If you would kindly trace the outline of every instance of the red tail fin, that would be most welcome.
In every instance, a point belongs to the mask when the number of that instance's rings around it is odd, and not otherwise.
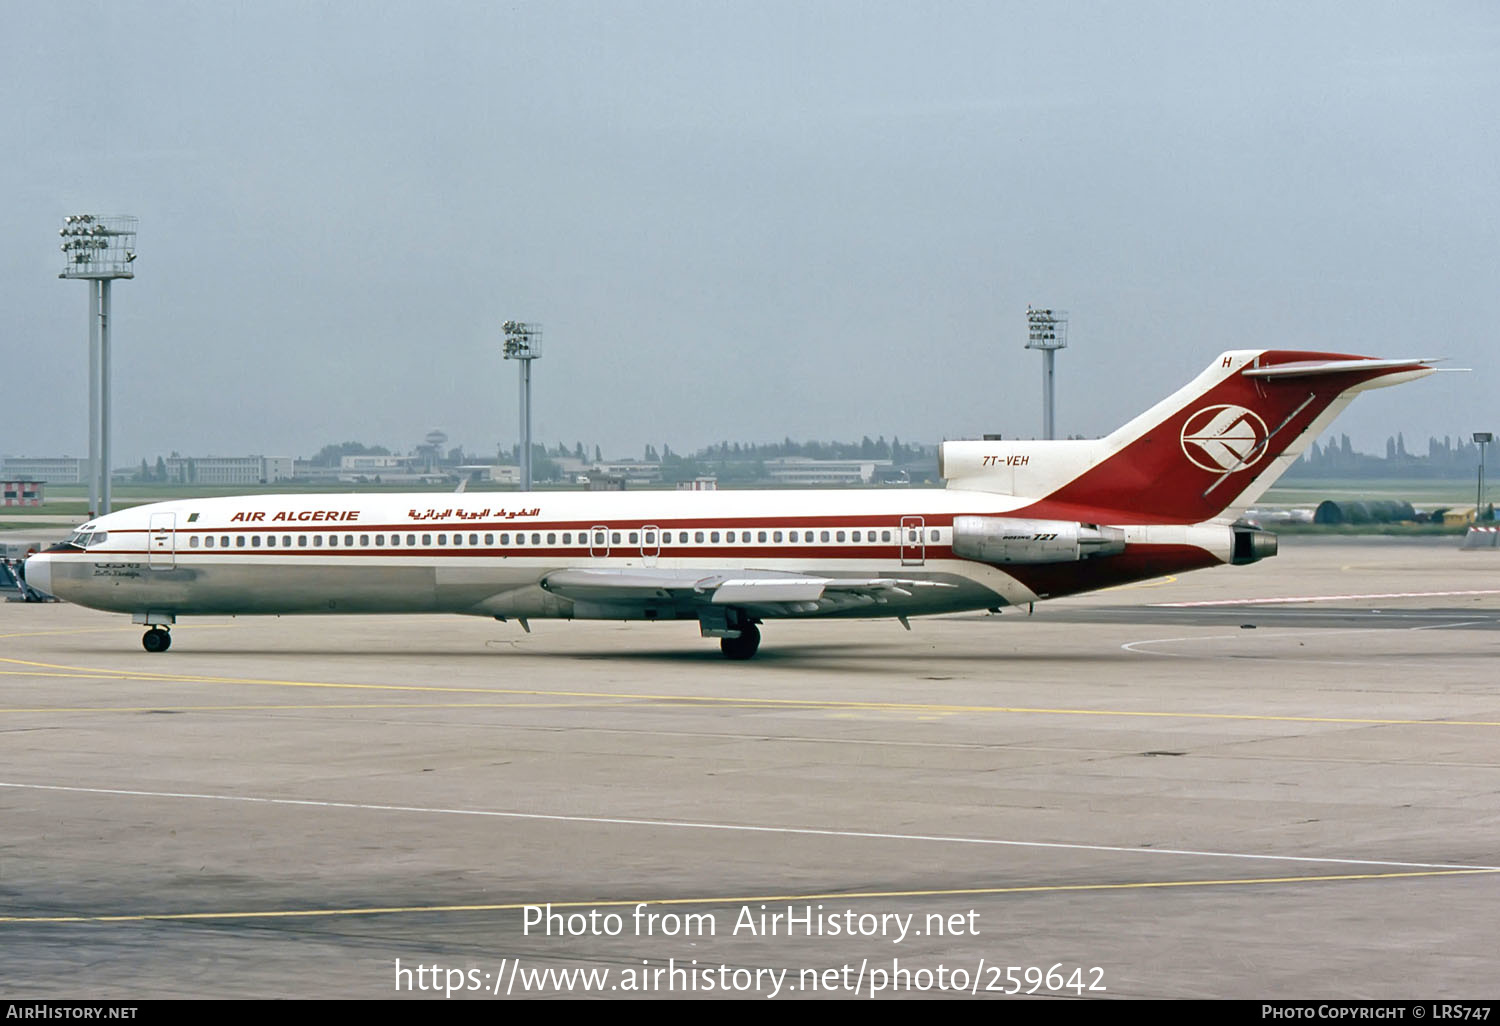
[[[1190,384],[1101,441],[1092,464],[1029,507],[1012,514],[1107,523],[1158,522],[1197,523],[1246,507],[1276,480],[1360,390],[1404,382],[1433,372],[1425,360],[1384,360],[1339,354],[1268,350],[1227,352]]]

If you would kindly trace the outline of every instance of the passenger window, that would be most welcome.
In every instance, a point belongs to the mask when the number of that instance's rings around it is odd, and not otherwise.
[[[336,535],[330,535],[328,538],[328,543],[330,547],[337,547],[339,543],[338,536]]]
[[[429,534],[422,534],[422,546],[430,546],[432,543],[432,536]]]
[[[385,537],[382,533],[375,536],[375,543],[377,547],[383,547],[385,544]]]
[[[447,544],[447,534],[440,534],[437,536],[438,544],[443,545]]]
[[[266,543],[268,547],[275,547],[277,543],[275,535],[271,535],[266,537]]]
[[[541,542],[541,537],[539,533],[533,533],[531,536],[531,545],[539,545]]]
[[[236,547],[245,547],[246,542],[245,536],[241,535],[236,537]]]
[[[799,539],[798,536],[798,532],[794,531],[790,531],[788,535],[788,541],[793,544],[797,543]]]
[[[846,533],[841,530],[836,532],[836,541],[840,542],[844,542],[846,539]]]
[[[572,536],[571,532],[564,532],[562,537],[564,545],[572,545]]]
[[[619,532],[611,532],[611,543],[616,545],[620,544],[621,536]]]
[[[772,540],[777,543],[783,542],[783,532],[779,531],[774,531],[772,534]]]
[[[856,530],[852,532],[852,536],[851,540],[857,543],[862,540],[862,534],[860,530]]]
[[[229,536],[223,536],[221,539],[221,547],[225,548],[230,547],[231,542]]]
[[[810,543],[814,541],[814,534],[811,530],[804,532],[804,542]]]
[[[689,539],[688,532],[679,532],[678,539],[679,543],[687,543]],[[701,542],[701,535],[699,539]]]
[[[199,547],[200,543],[199,537],[195,535],[191,537],[189,543],[189,547],[194,548]]]
[[[758,542],[762,543],[766,542],[768,537],[766,531],[759,531],[757,538]]]
[[[215,543],[215,539],[211,536],[207,536],[205,540],[205,547],[210,548],[214,547]]]
[[[370,544],[370,536],[363,534],[360,537],[360,547],[368,547]]]
[[[477,534],[471,533],[469,536],[468,541],[471,546],[479,544]]]
[[[593,535],[593,547],[603,548],[606,544],[605,533],[595,531]]]
[[[261,536],[253,536],[251,539],[251,547],[260,547],[262,540]]]
[[[308,543],[308,536],[304,535],[298,535],[298,547],[307,547]]]
[[[525,545],[526,543],[525,535],[521,533],[518,533],[515,538],[516,544],[519,545]]]
[[[639,537],[638,532],[629,532],[629,544],[639,544]]]
[[[321,547],[323,543],[323,537],[320,535],[313,535],[313,547]]]
[[[484,541],[485,545],[493,545],[495,536],[491,533],[486,533],[484,536]]]
[[[554,533],[547,533],[547,544],[552,545],[556,544],[557,540],[557,535]]]
[[[820,540],[825,543],[830,540],[830,536],[829,532],[825,530],[820,532]]]
[[[500,535],[500,544],[505,545],[510,545],[510,536],[507,532]]]
[[[931,529],[929,533],[929,540],[933,542],[939,541],[939,531],[936,529]]]
[[[694,533],[694,540],[696,543],[700,543],[704,542],[705,538],[704,532],[699,531]]]
[[[710,533],[710,541],[714,543],[719,542],[720,538],[720,533],[716,531]]]
[[[653,545],[657,544],[657,537],[655,531],[645,532],[645,543],[649,545]]]
[[[888,530],[882,530],[881,535],[881,541],[887,543],[891,541],[891,532]]]

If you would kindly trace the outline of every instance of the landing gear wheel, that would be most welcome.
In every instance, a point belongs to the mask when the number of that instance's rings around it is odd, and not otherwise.
[[[155,627],[145,632],[143,636],[142,643],[145,650],[154,653],[164,652],[171,647],[171,637],[169,631],[160,627]]]
[[[760,641],[760,633],[757,625],[751,623],[741,626],[739,638],[721,637],[721,651],[726,658],[733,660],[748,660],[756,654]]]

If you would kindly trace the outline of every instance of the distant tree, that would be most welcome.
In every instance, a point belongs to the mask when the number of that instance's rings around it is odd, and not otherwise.
[[[166,482],[168,477],[167,472],[166,465],[163,457],[158,456],[153,476],[153,480],[159,482]]]

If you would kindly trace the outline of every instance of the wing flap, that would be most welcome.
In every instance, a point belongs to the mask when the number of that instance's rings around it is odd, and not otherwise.
[[[884,602],[893,596],[910,597],[915,589],[932,587],[951,588],[957,585],[940,582],[895,578],[828,578],[783,571],[759,570],[673,570],[650,568],[561,569],[546,575],[540,583],[545,590],[569,599],[603,602],[684,598],[716,605],[763,606],[785,603],[842,606],[862,602]]]

